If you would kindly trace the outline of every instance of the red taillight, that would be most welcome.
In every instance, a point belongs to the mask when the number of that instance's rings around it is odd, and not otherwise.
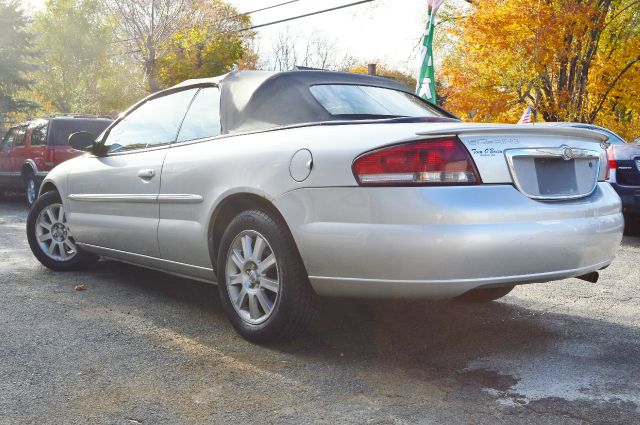
[[[615,160],[613,148],[614,147],[610,146],[606,149],[607,161],[606,175],[605,179],[609,181],[610,175],[610,171],[611,169],[615,169],[617,168],[617,164]]]
[[[48,162],[50,166],[51,164],[52,166],[55,161],[55,151],[53,147],[49,147],[48,151],[47,152],[47,162]]]
[[[481,183],[481,179],[473,161],[467,150],[458,139],[454,138],[420,141],[387,147],[363,154],[354,161],[352,168],[355,177],[360,185],[392,185],[396,186],[411,185],[465,185]]]

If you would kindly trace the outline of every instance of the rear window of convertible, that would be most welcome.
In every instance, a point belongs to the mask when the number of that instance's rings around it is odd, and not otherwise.
[[[336,85],[314,85],[309,88],[315,99],[333,116],[349,118],[364,118],[421,117],[444,117],[444,115],[416,96],[402,91],[379,87],[359,85],[334,84]]]

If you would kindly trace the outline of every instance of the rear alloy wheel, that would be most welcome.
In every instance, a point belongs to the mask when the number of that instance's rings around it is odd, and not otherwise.
[[[474,289],[463,294],[455,298],[456,302],[457,301],[468,303],[488,303],[503,297],[510,293],[514,288],[516,286],[506,286],[504,287],[486,288],[482,288]]]
[[[278,263],[271,247],[264,236],[253,230],[245,230],[236,236],[232,242],[227,259],[225,274],[228,293],[236,313],[246,322],[252,324],[260,324],[267,320],[272,313],[277,302],[280,288],[280,279],[278,271]]]
[[[54,192],[48,192],[36,200],[29,213],[27,221],[27,237],[32,252],[43,265],[51,269],[59,271],[73,270],[81,267],[96,260],[93,255],[79,251],[67,220],[66,212],[58,194]]]
[[[25,181],[25,188],[26,202],[28,207],[31,207],[37,198],[38,192],[39,187],[33,172],[29,172],[26,176]]]
[[[265,343],[277,340],[288,340],[302,333],[315,314],[314,301],[314,294],[310,286],[301,258],[285,224],[273,215],[261,210],[249,210],[241,213],[232,220],[222,237],[218,259],[219,292],[224,310],[236,330],[246,339],[258,343]]]

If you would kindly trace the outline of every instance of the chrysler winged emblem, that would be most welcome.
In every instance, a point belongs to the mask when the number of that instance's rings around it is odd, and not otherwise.
[[[568,146],[564,146],[562,152],[562,156],[564,160],[569,160],[574,159],[574,154],[573,150],[569,147]]]

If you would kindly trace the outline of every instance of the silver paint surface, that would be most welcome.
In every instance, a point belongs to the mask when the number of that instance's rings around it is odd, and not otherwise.
[[[599,178],[603,181],[606,164],[599,134],[590,131],[548,127],[502,126],[456,123],[387,123],[381,124],[319,125],[226,136],[157,149],[98,158],[87,155],[60,165],[44,181],[53,183],[60,192],[77,240],[84,247],[109,257],[214,282],[214,265],[209,254],[209,231],[214,210],[231,195],[254,194],[273,204],[288,224],[316,291],[324,295],[449,297],[488,284],[523,283],[553,280],[597,270],[612,261],[621,238],[623,223],[618,196],[607,183],[599,182],[592,194],[582,199],[547,202],[532,199],[515,189],[503,151],[509,149],[569,147],[596,151],[600,156]],[[457,133],[474,158],[484,185],[461,187],[359,188],[351,171],[352,160],[364,152],[391,144]],[[302,183],[291,177],[292,157],[303,148],[313,152],[313,169]],[[154,169],[156,175],[147,181],[137,175],[140,170]],[[94,202],[96,197],[111,200],[107,202]]]

